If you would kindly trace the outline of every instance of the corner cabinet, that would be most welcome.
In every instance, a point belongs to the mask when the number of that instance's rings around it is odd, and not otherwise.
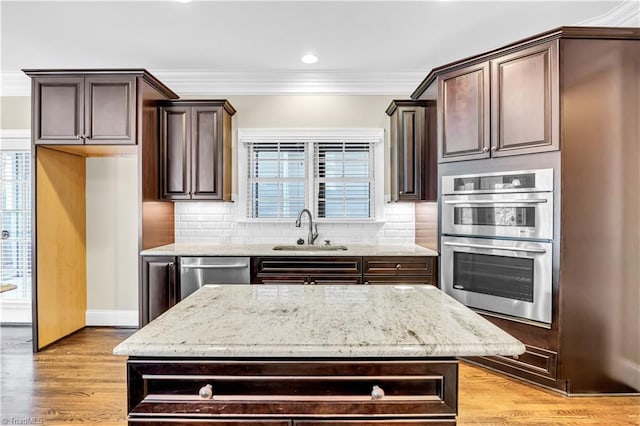
[[[33,139],[35,144],[80,145],[111,145],[136,143],[136,77],[129,75],[60,74],[55,76],[37,76],[32,79],[32,92],[34,97],[32,105],[32,113],[34,134]]]
[[[139,327],[142,327],[163,313],[176,304],[179,300],[180,291],[177,268],[177,258],[170,256],[150,256],[146,257],[142,257],[142,273],[140,291],[140,298]]]
[[[391,195],[392,201],[435,201],[437,197],[436,127],[436,105],[435,101],[417,100],[393,100],[386,111],[390,118],[390,161]]]
[[[225,100],[173,101],[163,103],[160,108],[160,142],[161,198],[167,200],[231,200],[231,118],[237,111]]]
[[[559,149],[558,40],[523,48],[508,54],[441,74],[438,78],[438,162],[447,162],[543,152]]]

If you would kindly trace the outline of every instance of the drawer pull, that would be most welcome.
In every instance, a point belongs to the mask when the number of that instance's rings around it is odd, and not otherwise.
[[[513,359],[518,360],[519,359],[519,355],[513,355]]]
[[[400,270],[402,267],[402,265],[400,264],[396,264],[395,268],[396,270]]]
[[[374,385],[372,389],[371,394],[372,399],[376,400],[381,399],[385,396],[384,390],[380,387],[376,385]]]
[[[213,394],[212,385],[208,384],[200,388],[199,393],[199,397],[202,399],[211,399],[213,398]]]

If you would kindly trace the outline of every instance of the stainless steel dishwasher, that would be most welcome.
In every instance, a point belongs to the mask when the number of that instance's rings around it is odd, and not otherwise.
[[[250,284],[250,257],[180,257],[180,286],[181,300],[204,285],[209,284]]]

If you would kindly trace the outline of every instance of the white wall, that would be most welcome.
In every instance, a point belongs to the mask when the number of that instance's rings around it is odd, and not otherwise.
[[[259,223],[238,221],[234,203],[211,202],[176,203],[176,243],[219,244],[240,244],[245,243],[268,244],[294,244],[298,238],[307,239],[308,229],[305,218],[301,228],[295,228],[294,219],[284,223]],[[350,243],[371,244],[413,244],[415,236],[414,203],[385,203],[385,221],[378,223],[318,223],[319,238],[317,243],[322,244],[325,239],[330,239],[332,244],[346,244]]]
[[[87,272],[87,325],[137,325],[138,293],[138,247],[137,160],[133,158],[86,158],[86,248]]]

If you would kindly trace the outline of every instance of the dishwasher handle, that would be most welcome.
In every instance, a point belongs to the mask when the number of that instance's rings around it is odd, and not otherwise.
[[[249,267],[249,265],[245,263],[238,263],[236,264],[225,264],[203,265],[181,265],[181,269],[244,269]]]

